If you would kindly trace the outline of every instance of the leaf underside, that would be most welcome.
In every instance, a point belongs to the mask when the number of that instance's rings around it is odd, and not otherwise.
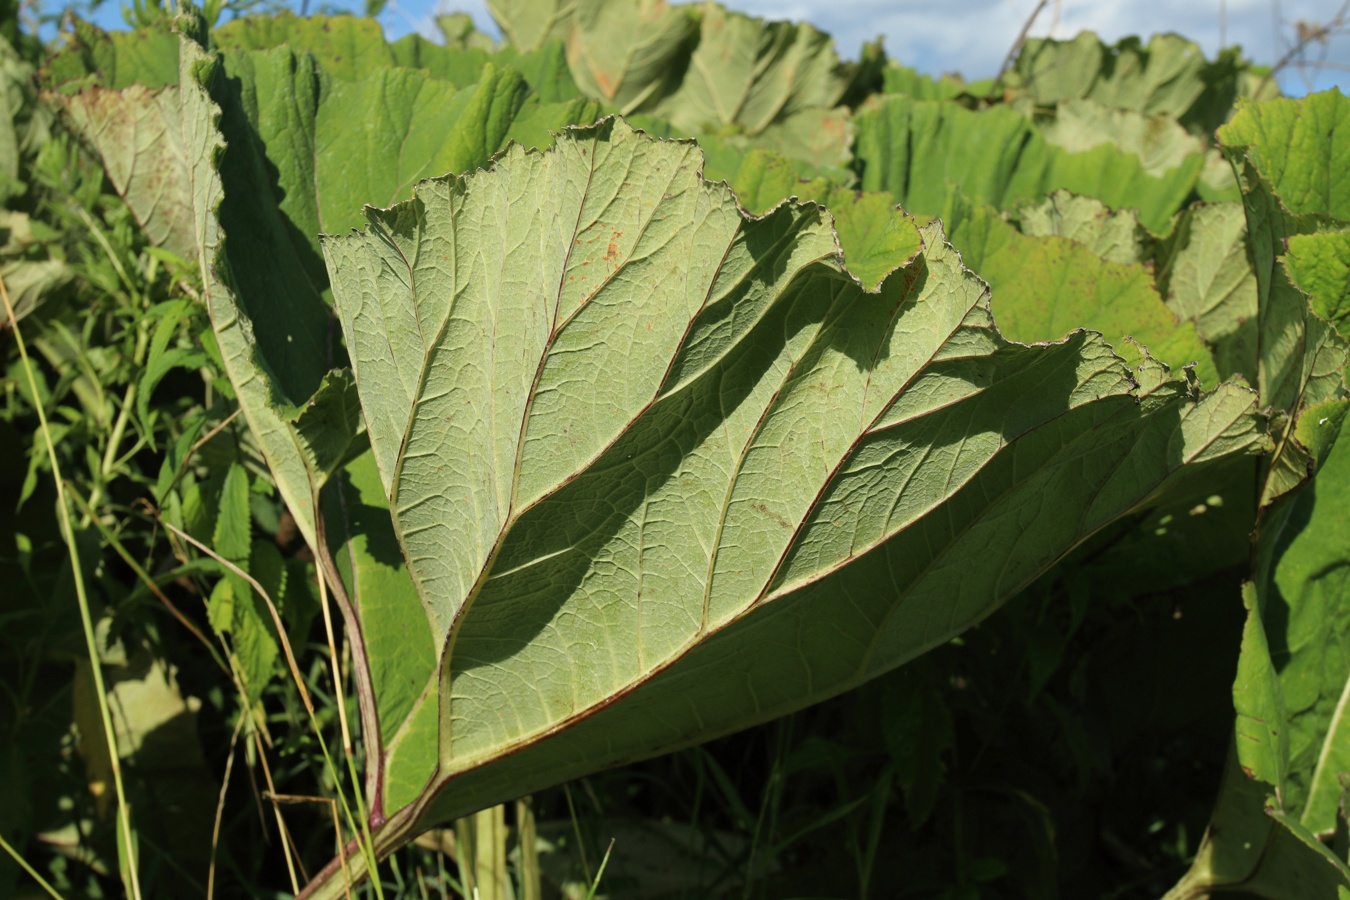
[[[693,144],[652,140],[616,120],[566,132],[551,152],[506,151],[487,172],[421,183],[412,201],[369,213],[368,229],[322,242],[377,464],[400,542],[442,658],[436,788],[418,799],[424,824],[578,773],[705,739],[806,705],[888,670],[976,622],[1086,536],[1147,498],[1182,467],[1263,448],[1250,391],[1230,385],[1199,398],[1146,357],[1135,378],[1099,336],[1079,331],[1056,345],[1029,347],[1006,342],[993,325],[984,284],[965,270],[936,225],[922,229],[925,250],[868,292],[844,268],[827,214],[813,204],[785,204],[760,219],[744,214],[727,188],[700,179],[701,155]]]

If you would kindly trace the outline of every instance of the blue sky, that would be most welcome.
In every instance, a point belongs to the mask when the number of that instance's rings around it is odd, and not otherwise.
[[[861,0],[726,0],[727,6],[760,16],[808,20],[834,36],[840,54],[855,57],[862,43],[884,33],[887,52],[901,62],[930,73],[958,71],[972,79],[993,75],[1038,0]],[[1211,57],[1224,42],[1241,45],[1249,58],[1270,65],[1289,49],[1299,21],[1325,23],[1336,14],[1343,0],[1159,0],[1149,3],[1132,0],[1050,0],[1031,33],[1067,37],[1089,28],[1111,42],[1125,35],[1175,31],[1197,41]],[[418,30],[432,38],[437,34],[432,18],[437,11],[462,11],[471,14],[482,29],[496,34],[484,0],[391,0],[380,20],[391,39]],[[1314,57],[1323,53],[1330,64],[1306,79],[1292,68],[1281,76],[1282,89],[1293,95],[1335,86],[1350,94],[1350,30],[1311,50]],[[108,0],[95,19],[106,27],[122,27],[118,0]],[[362,0],[328,0],[328,6],[359,9]]]

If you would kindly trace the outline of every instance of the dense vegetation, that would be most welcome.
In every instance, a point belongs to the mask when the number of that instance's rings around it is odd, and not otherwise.
[[[0,47],[5,387],[0,567],[3,584],[0,892],[94,896],[548,896],[1203,897],[1223,889],[1272,898],[1350,897],[1350,729],[1342,719],[1350,689],[1350,445],[1342,445],[1350,288],[1350,179],[1342,177],[1348,104],[1338,91],[1290,101],[1234,50],[1209,61],[1185,39],[1030,41],[996,81],[924,77],[870,46],[851,64],[812,26],[764,22],[706,3],[495,0],[501,43],[447,15],[443,42],[385,39],[371,19],[251,15],[211,28],[219,9],[137,7],[139,30],[110,34],[79,20],[48,48],[5,21]]]

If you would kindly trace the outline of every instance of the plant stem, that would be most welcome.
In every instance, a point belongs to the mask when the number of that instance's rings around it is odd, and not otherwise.
[[[64,900],[58,892],[5,840],[2,834],[0,834],[0,846],[18,863],[20,867],[42,887],[48,895],[58,900]]]
[[[141,895],[129,811],[123,784],[116,734],[113,727],[81,564],[59,466],[45,413],[39,398],[38,388],[26,345],[4,282],[0,278],[0,296],[13,331],[25,374],[28,380],[54,479],[63,536],[67,544],[88,656],[90,661],[118,804],[119,836],[123,844],[120,855],[125,854],[125,866],[119,866],[128,894],[135,900],[141,900]]]

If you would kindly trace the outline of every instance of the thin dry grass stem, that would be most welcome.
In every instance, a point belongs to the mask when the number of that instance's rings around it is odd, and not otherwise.
[[[347,898],[351,899],[351,879],[346,866],[346,854],[342,852],[342,842],[340,822],[338,814],[336,801],[331,798],[301,795],[279,794],[268,794],[266,798],[277,804],[286,803],[292,804],[315,803],[327,805],[331,814],[335,830],[336,854],[340,860],[344,877],[344,886]]]
[[[177,468],[173,477],[165,490],[166,494],[173,489],[186,471],[187,466],[198,450],[231,424],[241,413],[242,408],[236,410],[192,444]]]
[[[179,528],[161,519],[166,529],[210,557],[247,582],[264,601],[274,622],[279,642],[284,652],[290,673],[300,695],[327,766],[334,777],[335,783],[339,781],[337,768],[333,763],[319,727],[312,699],[301,674],[283,623],[273,600],[263,587],[249,574]],[[383,897],[378,879],[373,877],[376,864],[359,779],[355,779],[354,758],[348,754],[347,761],[352,776],[360,817],[353,816],[344,795],[339,788],[339,796],[353,832],[362,837],[362,851],[370,857],[369,862],[377,897]],[[274,808],[283,836],[283,843],[291,840],[276,804]],[[287,863],[295,892],[300,893],[288,850]],[[264,763],[269,793],[276,793],[260,747],[260,758]],[[337,701],[341,704],[342,697],[340,693]],[[345,872],[345,855],[342,862]],[[309,881],[301,866],[301,871]]]
[[[594,900],[597,891],[605,869],[613,851],[616,839],[612,838],[600,863],[599,868],[587,894],[586,900]]]
[[[1311,79],[1301,59],[1303,53],[1312,43],[1321,43],[1325,46],[1331,37],[1348,26],[1347,15],[1350,15],[1350,0],[1345,0],[1332,18],[1323,24],[1301,20],[1295,23],[1297,39],[1293,46],[1275,63],[1259,84],[1255,93],[1259,95],[1279,72],[1296,61],[1306,83],[1311,87]],[[1314,69],[1327,67],[1341,68],[1322,59],[1313,64]]]
[[[346,712],[346,694],[337,652],[329,605],[329,596],[327,580],[322,566],[316,565],[316,574],[328,646],[330,664],[343,743],[344,756],[352,782],[361,822],[361,834],[367,847],[371,844],[368,826],[368,816],[362,792],[361,781],[356,770],[354,749]],[[341,829],[337,828],[338,854],[344,877],[344,888],[350,898],[351,883],[346,864],[347,858],[341,837]],[[350,643],[345,648],[350,649]],[[374,870],[372,865],[372,879]]]
[[[586,852],[585,842],[582,837],[569,783],[565,783],[563,786],[570,817],[578,844],[578,850],[580,855],[585,877],[588,882],[592,880],[590,867]]]
[[[242,713],[238,718],[231,737],[214,819],[206,896],[208,900],[213,900],[217,851],[225,801],[235,757],[235,749],[246,717]]]
[[[83,574],[81,558],[76,544],[64,482],[31,362],[4,280],[0,277],[0,297],[13,332],[34,404],[56,488],[58,508],[63,536],[68,549],[82,626],[99,708],[118,804],[118,830],[121,843],[119,856],[125,854],[126,866],[118,866],[131,900],[142,900],[130,816],[123,783],[117,739],[112,722]]]
[[[241,707],[247,707],[247,692],[242,678],[223,634],[216,634],[217,639],[225,655],[223,659],[227,661],[227,671],[237,693],[242,700]],[[169,535],[169,542],[175,557],[184,562],[189,561],[189,557],[177,540],[173,530],[163,520],[159,510],[147,501],[143,500],[145,512],[158,524],[165,525]],[[255,719],[253,723],[270,749],[273,741],[264,719]],[[255,784],[254,795],[258,794]],[[261,804],[259,800],[259,808],[261,816]]]
[[[0,833],[0,846],[16,861],[19,866],[45,890],[47,894],[56,900],[64,900],[61,896],[5,839],[2,833]]]
[[[284,651],[291,674],[310,717],[314,717],[315,709],[312,700],[302,677],[283,623],[273,600],[264,588],[251,576],[237,565],[225,559],[213,550],[172,524],[161,519],[166,528],[247,582],[265,602],[277,631],[278,639]]]
[[[129,553],[113,533],[94,515],[91,507],[68,482],[65,486],[76,502],[100,531],[104,538],[149,590],[182,625],[202,643],[220,668],[228,674],[229,668],[211,643],[195,624],[191,622],[165,594],[146,571]]]
[[[1022,28],[999,69],[995,80],[1000,81],[1014,62],[1021,48],[1024,44],[1037,18],[1048,4],[1050,0],[1039,0],[1039,1],[1026,20]]]
[[[537,844],[537,825],[534,812],[532,796],[527,796],[516,801],[516,818],[517,838],[520,854],[520,865],[519,874],[521,885],[522,900],[542,900],[542,887]]]
[[[281,839],[283,852],[293,893],[298,894],[300,890],[300,882],[296,874],[296,866],[299,865],[305,882],[309,881],[302,865],[295,857],[299,851],[291,836],[280,810],[280,805],[273,799],[272,806]],[[264,798],[275,797],[277,793],[266,757],[255,728],[253,733],[259,761],[267,787],[263,793]]]
[[[329,599],[326,579],[320,567],[316,567],[316,572],[329,655],[329,660],[333,681],[345,756],[350,760],[353,756],[353,749],[346,711],[346,695],[340,670],[329,604]]]

